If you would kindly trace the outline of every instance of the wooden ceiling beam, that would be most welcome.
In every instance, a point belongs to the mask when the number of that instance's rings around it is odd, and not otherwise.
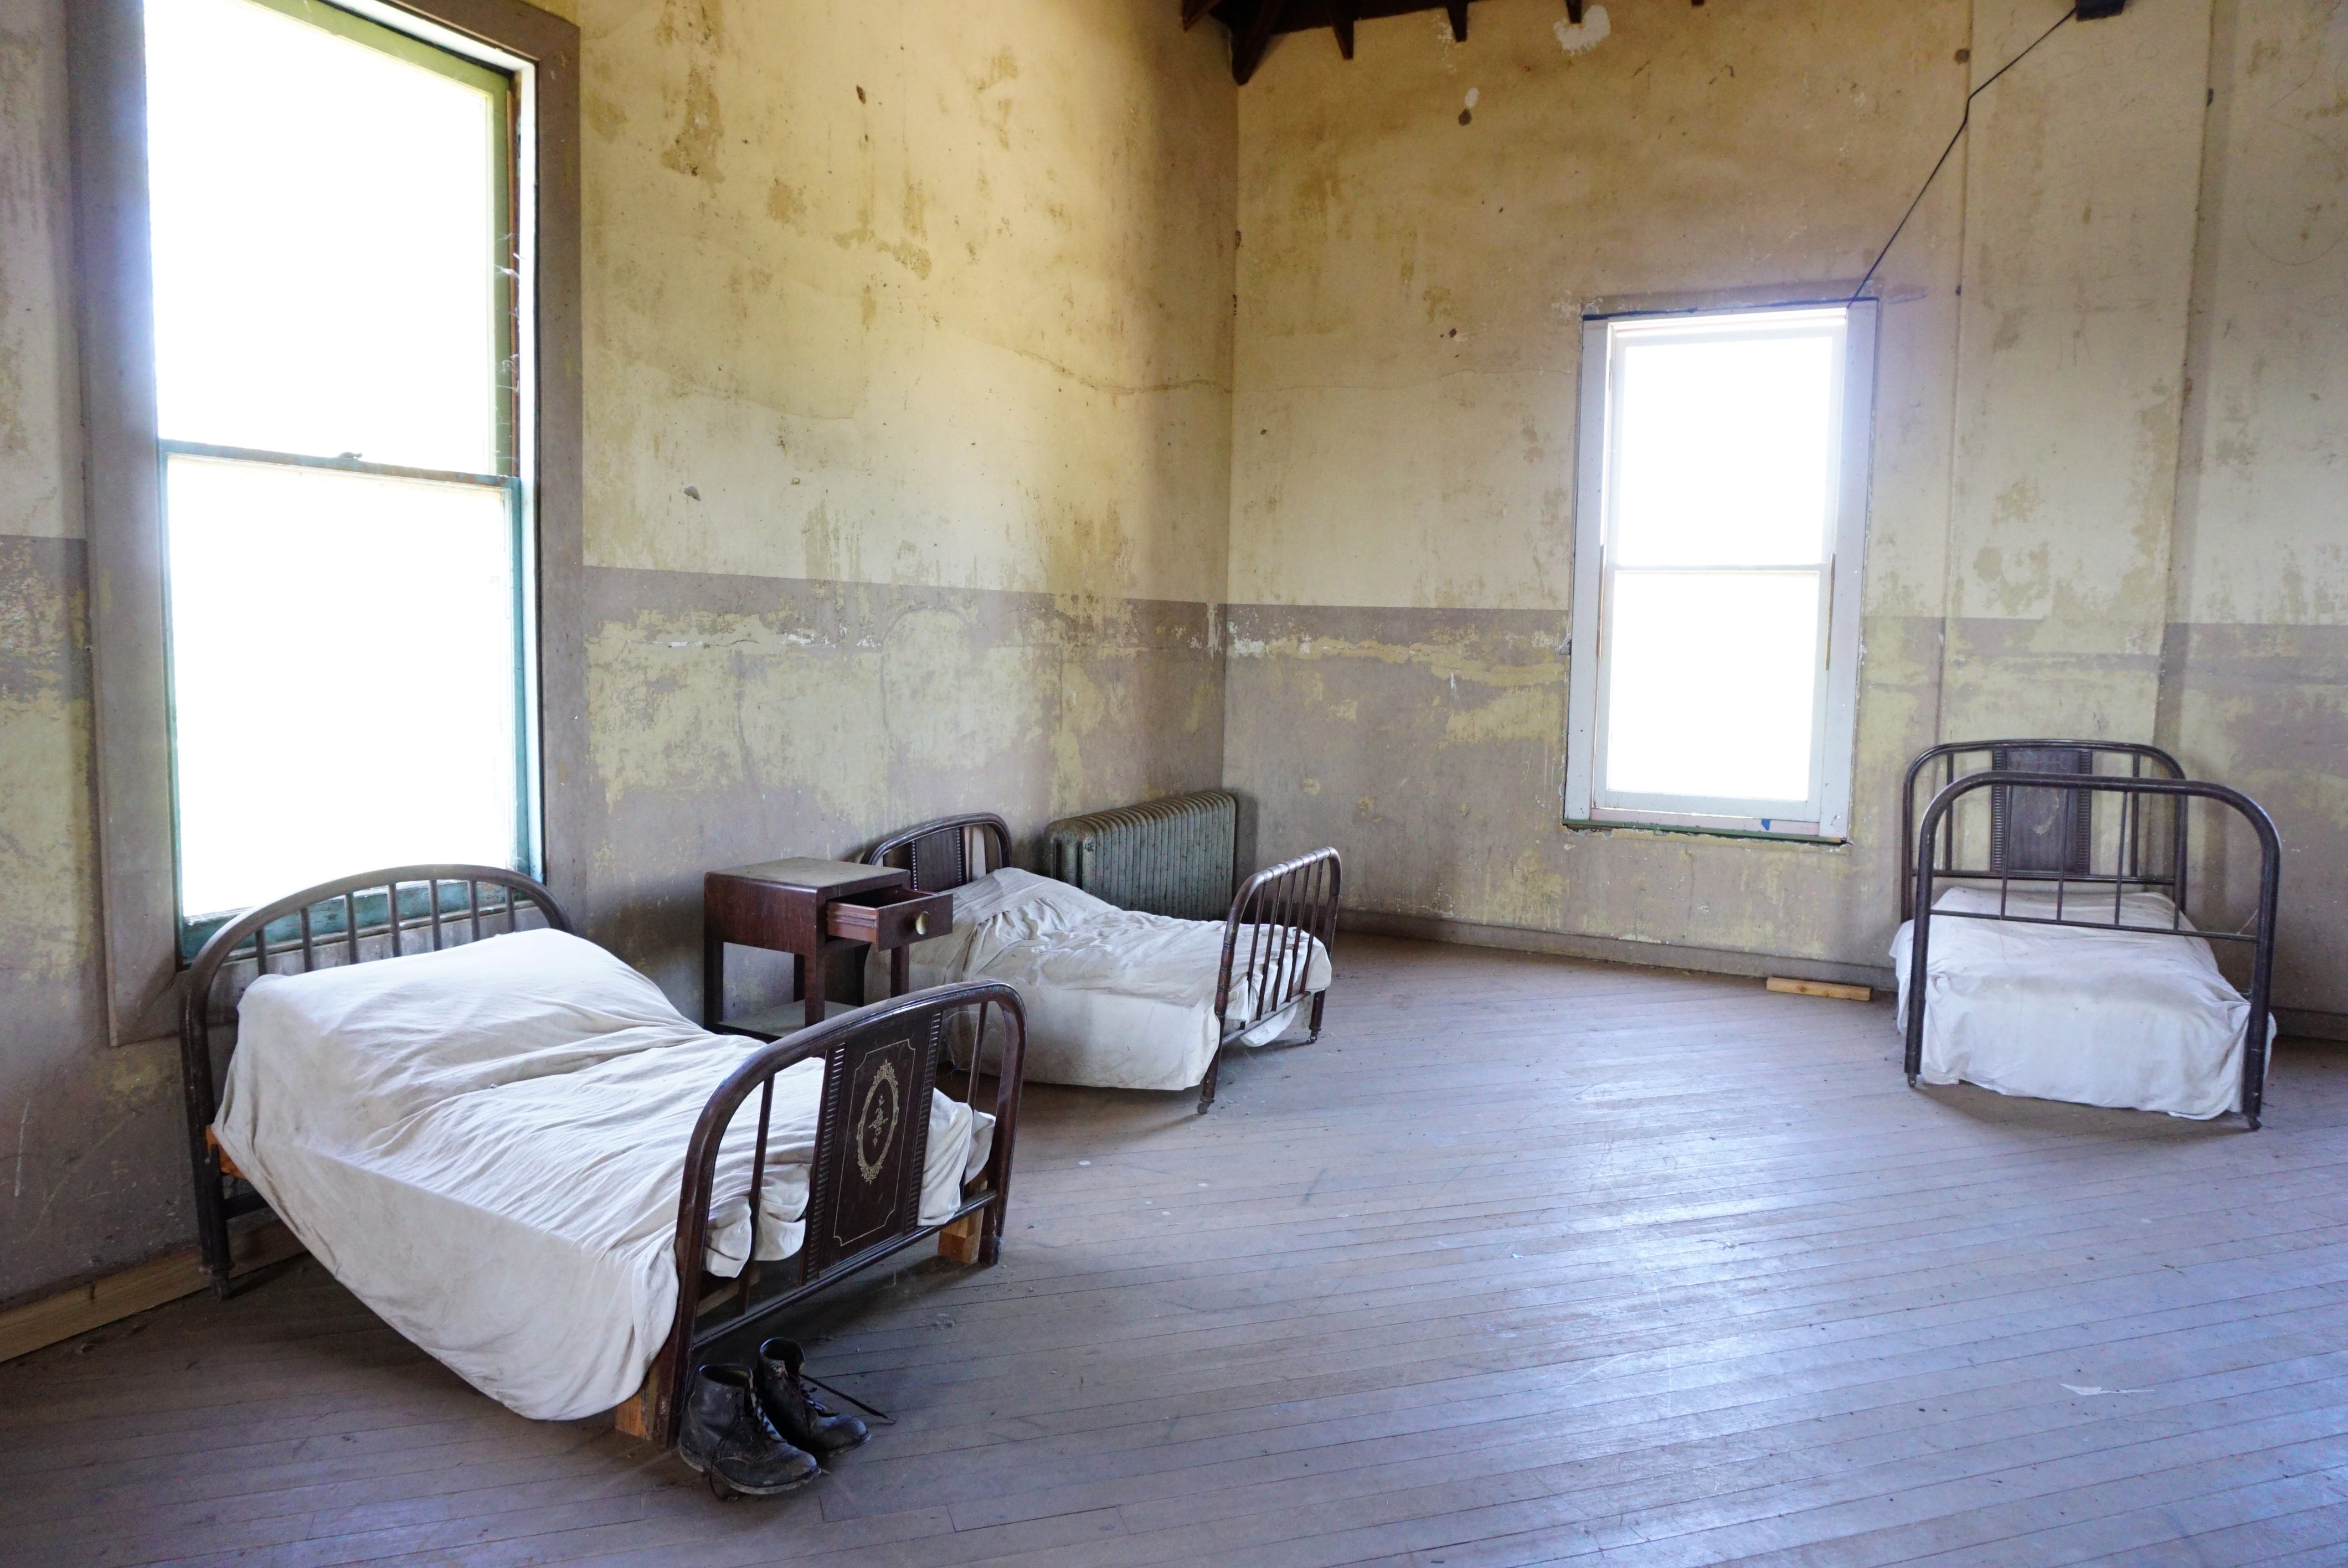
[[[1566,0],[1569,20],[1571,25],[1578,26],[1581,25],[1583,21],[1585,0]]]
[[[1259,65],[1288,0],[1260,0],[1243,32],[1233,39],[1232,67],[1235,83],[1244,86]]]
[[[1468,0],[1449,0],[1445,8],[1448,15],[1454,43],[1465,43],[1468,36]]]
[[[1343,57],[1349,61],[1354,58],[1356,13],[1354,0],[1331,0],[1332,24]]]
[[[1186,32],[1205,16],[1216,4],[1216,0],[1182,0],[1182,25]]]

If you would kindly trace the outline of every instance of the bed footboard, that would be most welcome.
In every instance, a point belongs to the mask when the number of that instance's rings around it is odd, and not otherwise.
[[[2240,1112],[2252,1130],[2260,1125],[2267,1061],[2281,855],[2279,834],[2265,810],[2247,796],[2223,784],[2194,779],[1995,768],[1957,777],[1932,795],[1912,840],[1905,913],[1911,917],[1906,995],[1905,1071],[1911,1087],[1921,1072],[1931,938],[1936,919],[1973,918],[2180,938],[2249,946],[2252,952],[2240,1095]],[[2261,855],[2257,905],[2247,929],[2202,929],[2186,923],[2187,808],[2195,799],[2210,800],[2244,820],[2255,836]],[[2002,826],[2017,801],[2052,802],[2064,814],[2054,857],[2016,854]],[[1954,812],[1968,795],[1993,791],[1988,866],[1968,865]],[[1935,910],[1935,887],[1944,882],[1998,889],[1995,912]],[[2131,915],[2128,894],[2162,890],[2171,918],[2156,924]],[[2053,914],[2010,912],[2018,884],[2038,909],[2051,892]],[[2168,801],[2168,823],[2147,823],[2147,808]],[[2001,743],[2055,747],[2077,743]],[[2113,802],[2100,815],[2093,809],[2098,800]]]
[[[675,1442],[688,1378],[705,1348],[788,1308],[838,1280],[934,1235],[947,1256],[984,1266],[1000,1257],[1024,1065],[1025,1013],[1015,990],[1000,981],[976,981],[940,987],[860,1009],[771,1043],[747,1058],[709,1097],[687,1148],[675,1247],[679,1288],[673,1328],[639,1395],[614,1414],[620,1430],[665,1446]],[[993,1108],[996,1122],[987,1166],[976,1190],[964,1193],[949,1220],[926,1225],[919,1220],[931,1096],[951,1017],[974,1009],[982,1039],[991,1008],[1003,1010],[1005,1028]],[[783,1071],[812,1057],[824,1060],[825,1072],[801,1246],[793,1257],[764,1265],[756,1262],[774,1078]],[[748,1202],[752,1235],[745,1267],[735,1279],[715,1279],[703,1272],[721,1143],[750,1099],[758,1100]],[[973,1072],[967,1091],[976,1110],[980,1079]]]
[[[1333,952],[1342,882],[1342,860],[1334,847],[1324,847],[1262,870],[1248,879],[1232,902],[1226,920],[1216,991],[1215,1010],[1219,1031],[1217,1049],[1201,1082],[1198,1110],[1203,1114],[1214,1102],[1222,1053],[1241,1037],[1308,995],[1314,948]],[[1309,1037],[1316,1040],[1322,1026],[1326,989],[1310,990]]]

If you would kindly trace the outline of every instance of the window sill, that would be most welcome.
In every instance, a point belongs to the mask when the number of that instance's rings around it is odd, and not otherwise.
[[[1614,819],[1598,820],[1566,818],[1561,825],[1568,832],[1617,834],[1650,834],[1776,843],[1826,849],[1848,849],[1849,837],[1695,825]]]

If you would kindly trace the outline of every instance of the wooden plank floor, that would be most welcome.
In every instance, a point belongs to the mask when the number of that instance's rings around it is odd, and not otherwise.
[[[1760,984],[1365,938],[1346,941],[1323,1041],[1237,1062],[1207,1119],[1183,1096],[1031,1091],[1006,1261],[983,1274],[928,1261],[854,1289],[802,1325],[816,1366],[901,1417],[817,1484],[779,1502],[719,1504],[675,1462],[594,1423],[532,1424],[469,1392],[306,1263],[227,1305],[198,1297],[0,1368],[0,1567],[179,1563],[744,1564],[1324,1567],[1362,1563],[1477,1568],[1583,1559],[1629,1564],[2230,1564],[2348,1561],[2348,1050],[2285,1045],[2262,1132],[1903,1084],[1888,1007],[1764,993]]]

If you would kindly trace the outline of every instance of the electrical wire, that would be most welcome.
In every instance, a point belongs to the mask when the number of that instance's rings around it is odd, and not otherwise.
[[[2078,15],[2075,5],[2029,45],[1968,94],[1959,124],[1919,192],[1846,302],[1858,302],[1968,128],[1973,100]]]

